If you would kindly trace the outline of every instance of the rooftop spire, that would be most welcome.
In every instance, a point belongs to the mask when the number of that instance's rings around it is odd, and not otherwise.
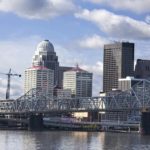
[[[76,63],[76,68],[79,69],[79,65],[80,64]]]

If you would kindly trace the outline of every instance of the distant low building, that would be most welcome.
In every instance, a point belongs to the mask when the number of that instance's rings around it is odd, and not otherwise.
[[[54,91],[54,96],[59,99],[70,99],[71,97],[71,89],[67,89],[55,88]]]
[[[104,92],[100,92],[99,95],[101,97],[105,97],[106,95],[106,93]]]
[[[118,89],[122,91],[124,91],[128,90],[136,84],[143,81],[145,79],[139,79],[132,77],[128,77],[120,79],[119,80],[119,85]]]
[[[112,91],[106,93],[106,96],[112,96],[110,97],[115,96],[122,92],[120,89],[112,89]]]

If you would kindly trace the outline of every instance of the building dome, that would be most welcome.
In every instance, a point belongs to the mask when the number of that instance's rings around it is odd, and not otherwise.
[[[37,47],[37,51],[42,52],[40,51],[54,52],[54,48],[52,44],[52,42],[51,44],[49,40],[44,40],[40,42]]]

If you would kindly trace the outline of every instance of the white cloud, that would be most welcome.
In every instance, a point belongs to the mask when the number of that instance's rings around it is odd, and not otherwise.
[[[82,48],[96,49],[103,48],[104,44],[108,43],[108,40],[98,35],[94,34],[93,36],[90,36],[82,39],[78,41],[78,45]]]
[[[83,59],[82,61],[81,56],[77,51],[68,49],[69,48],[66,48],[63,46],[56,44],[54,45],[56,53],[56,54],[58,57],[60,65],[65,66],[72,66],[74,67],[78,62],[79,64],[83,63]]]
[[[145,20],[149,25],[150,23],[150,16],[146,16]]]
[[[85,64],[80,65],[81,68],[88,71],[93,73],[97,75],[102,75],[103,73],[103,63],[99,61],[98,62],[97,61],[95,65],[83,65]]]
[[[55,17],[61,15],[65,14],[74,10],[75,10],[75,5],[73,4],[73,0],[10,0],[0,0],[0,11],[9,12],[13,12],[13,13],[26,18],[31,19],[46,19]]]
[[[0,49],[1,53],[0,58],[1,61],[0,66],[0,70],[3,71],[8,71],[10,67],[11,68],[17,72],[18,71],[24,71],[24,68],[29,67],[30,67],[31,63],[32,56],[36,48],[37,43],[40,41],[41,41],[42,38],[38,36],[33,36],[24,38],[17,39],[2,41],[0,41]]]
[[[133,12],[140,13],[149,13],[150,11],[150,0],[84,0],[82,1],[87,1],[98,4],[102,4],[107,5],[115,9],[122,10],[129,10]]]
[[[106,33],[109,36],[117,38],[126,39],[150,39],[150,25],[145,22],[136,20],[126,16],[118,15],[115,14],[103,9],[99,9],[91,10],[92,11],[85,9],[80,12],[76,13],[75,16],[77,18],[83,19],[89,21],[93,23],[97,26],[99,27],[99,29]]]

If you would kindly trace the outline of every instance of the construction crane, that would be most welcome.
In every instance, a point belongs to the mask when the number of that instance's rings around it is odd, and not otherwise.
[[[1,74],[7,75],[8,79],[7,80],[7,84],[6,95],[6,99],[10,99],[10,86],[11,76],[16,76],[21,77],[21,74],[13,74],[12,75],[11,70],[10,68],[8,73],[0,73]]]

